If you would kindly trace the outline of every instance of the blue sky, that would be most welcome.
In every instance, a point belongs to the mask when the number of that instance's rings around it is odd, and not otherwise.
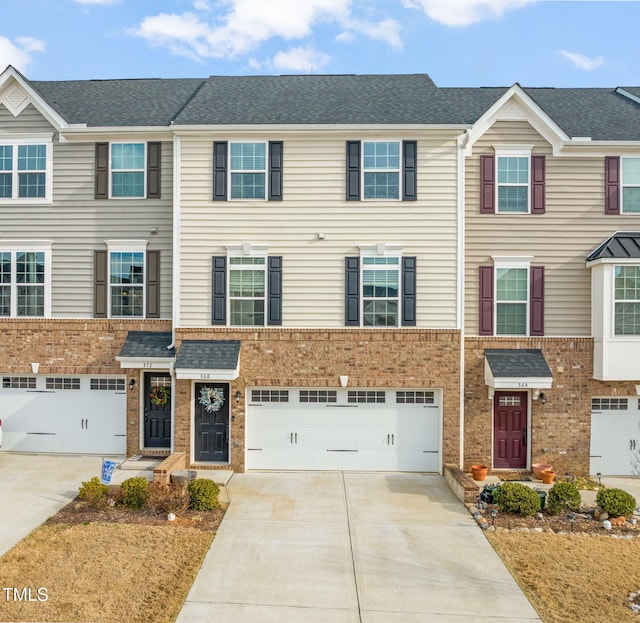
[[[11,63],[33,80],[158,77],[203,77],[214,75],[317,73],[428,73],[439,86],[504,86],[518,82],[524,86],[640,86],[639,1],[527,0],[2,0],[2,19],[0,23],[0,67]]]

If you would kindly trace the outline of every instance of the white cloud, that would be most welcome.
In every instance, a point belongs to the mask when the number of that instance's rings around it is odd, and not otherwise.
[[[539,0],[403,0],[403,5],[407,8],[415,8],[422,9],[433,20],[448,26],[467,26],[485,19],[494,18],[499,18],[508,11]]]
[[[262,43],[271,40],[299,41],[310,37],[320,24],[336,24],[344,31],[340,37],[345,38],[351,33],[360,34],[398,47],[402,45],[399,24],[394,20],[386,19],[379,22],[356,19],[351,14],[351,0],[254,0],[220,0],[218,5],[227,7],[228,11],[213,22],[212,16],[205,17],[204,13],[210,10],[210,0],[193,0],[194,11],[177,14],[160,14],[147,17],[129,33],[144,39],[151,45],[167,47],[172,53],[186,56],[199,60],[207,58],[236,58],[258,49]],[[298,63],[293,57],[301,55],[305,50],[309,53],[310,48],[303,46],[295,48],[296,54],[291,50],[282,52],[273,59],[280,58],[280,62],[294,65]]]
[[[561,50],[560,53],[566,58],[573,62],[577,68],[589,71],[598,68],[604,64],[604,58],[600,56],[593,58],[589,58],[581,54],[569,52],[565,50]]]
[[[46,45],[44,41],[39,40],[28,37],[19,37],[14,43],[4,36],[0,36],[0,67],[3,68],[8,65],[12,65],[25,74],[28,66],[33,62],[32,54],[36,52],[44,52]]]
[[[276,54],[272,60],[272,64],[278,71],[287,71],[313,73],[320,71],[330,60],[330,56],[311,48],[296,47],[291,49],[286,52],[281,51]]]

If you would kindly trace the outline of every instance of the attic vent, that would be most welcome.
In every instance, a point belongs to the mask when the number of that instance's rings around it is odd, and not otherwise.
[[[521,111],[516,105],[512,104],[508,106],[500,113],[499,118],[500,120],[517,121],[525,120],[526,118]]]
[[[6,92],[2,98],[2,102],[15,118],[22,112],[29,102],[27,95],[18,85],[15,85]]]

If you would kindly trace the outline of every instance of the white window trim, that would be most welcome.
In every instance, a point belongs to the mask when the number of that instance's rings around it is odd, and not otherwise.
[[[389,245],[385,243],[379,243],[374,246],[360,246],[360,271],[359,280],[360,284],[359,301],[360,326],[364,328],[379,329],[396,329],[401,327],[401,320],[403,316],[402,301],[402,247],[395,245]],[[397,300],[398,310],[397,324],[394,326],[373,326],[364,324],[364,269],[364,258],[369,258],[372,257],[377,257],[398,258],[397,270],[398,272],[398,294],[397,299],[391,298],[380,298],[375,300]],[[379,265],[381,266],[369,265],[366,270],[388,270],[392,267],[388,265]],[[374,300],[374,299],[367,298],[367,300]]]
[[[620,156],[620,178],[619,189],[620,213],[637,216],[640,214],[639,212],[624,211],[624,195],[623,191],[625,187],[634,188],[640,188],[640,184],[625,184],[624,179],[624,160],[635,159],[640,161],[640,156]]]
[[[227,179],[228,197],[230,201],[242,201],[259,202],[268,200],[268,182],[269,160],[269,146],[268,141],[262,140],[243,140],[239,141],[228,141],[228,166]],[[263,144],[265,147],[265,169],[232,169],[231,162],[231,146],[240,144]],[[232,196],[232,173],[264,173],[264,198],[245,198]]]
[[[530,337],[530,332],[531,276],[530,266],[533,256],[519,256],[515,257],[503,256],[493,256],[494,270],[494,280],[493,289],[494,293],[493,328],[493,335],[503,337]],[[498,303],[504,303],[505,301],[498,301],[498,269],[527,269],[527,292],[525,317],[526,323],[526,332],[524,335],[516,334],[498,334],[497,330],[498,318]],[[511,301],[514,303],[522,303],[522,301]]]
[[[9,318],[22,318],[26,319],[37,318],[51,318],[52,266],[52,241],[42,240],[25,241],[11,240],[0,241],[0,252],[10,252],[12,256],[11,308]],[[42,252],[44,255],[44,316],[17,316],[17,284],[14,278],[15,276],[16,252]]]
[[[402,173],[403,165],[403,141],[399,139],[375,140],[365,140],[362,140],[361,154],[360,183],[362,191],[361,194],[361,201],[371,201],[375,202],[386,201],[402,201],[403,193],[403,177]],[[399,161],[397,169],[374,169],[376,168],[365,169],[364,158],[364,146],[371,143],[397,143],[399,146]],[[365,182],[364,184],[365,173],[395,173],[398,172],[398,198],[392,198],[365,197]]]
[[[109,143],[108,170],[109,198],[116,200],[135,200],[146,199],[147,195],[147,186],[148,148],[147,141],[113,141]],[[142,143],[144,151],[144,166],[142,170],[143,174],[143,194],[140,196],[113,196],[113,176],[114,170],[112,167],[112,147],[115,145],[136,145]],[[114,172],[139,172],[141,169],[118,169]]]
[[[14,146],[12,176],[12,192],[14,196],[11,198],[0,198],[0,205],[7,205],[50,204],[53,200],[53,134],[9,134],[3,135],[0,139],[0,145],[10,145]],[[17,167],[18,149],[19,145],[45,145],[46,149],[45,190],[45,197],[41,198],[22,198],[18,197],[18,171]]]
[[[496,214],[515,215],[526,215],[531,213],[531,178],[532,174],[531,167],[531,157],[534,145],[514,145],[510,146],[494,145],[495,157],[495,206]],[[518,212],[507,210],[500,210],[499,195],[499,188],[503,186],[516,187],[524,186],[521,184],[512,184],[506,183],[500,184],[498,179],[499,159],[505,157],[526,157],[528,160],[527,200],[527,208],[526,212]]]
[[[127,319],[142,319],[146,318],[147,279],[147,253],[146,255],[148,240],[107,240],[107,259],[108,311],[107,309],[108,318]],[[111,254],[116,252],[135,253],[142,253],[143,257],[143,282],[141,285],[143,294],[142,311],[142,316],[122,316],[112,315],[112,289],[113,285],[111,282]]]
[[[268,307],[268,247],[261,245],[253,245],[249,243],[245,243],[241,245],[233,245],[227,246],[227,279],[226,308],[227,326],[232,327],[254,327],[267,326]],[[263,271],[264,269],[264,317],[262,325],[235,325],[231,323],[231,298],[230,290],[231,276],[230,274],[232,270],[238,270],[249,269],[249,266],[243,267],[231,268],[231,258],[237,258],[239,257],[248,258],[246,257],[264,258]],[[257,297],[245,300],[260,300]],[[240,300],[241,297],[234,297],[234,300]]]
[[[616,279],[616,267],[623,267],[634,266],[640,268],[640,263],[635,259],[623,260],[625,259],[613,260],[611,263],[611,268],[610,305],[610,318],[609,335],[611,341],[632,342],[640,342],[640,335],[626,334],[616,334],[616,312],[615,308],[618,301],[616,298],[616,287],[615,283]],[[623,300],[619,302],[635,302],[640,303],[640,301]]]

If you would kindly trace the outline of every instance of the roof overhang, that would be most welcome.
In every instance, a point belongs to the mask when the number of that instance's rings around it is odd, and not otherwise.
[[[185,340],[179,345],[175,368],[176,378],[180,380],[184,379],[191,380],[233,380],[239,377],[240,355],[240,340]]]
[[[166,370],[172,365],[175,359],[175,349],[169,347],[172,342],[172,336],[170,332],[134,331],[129,331],[119,355],[115,357],[123,369],[133,369]]]
[[[552,387],[553,379],[552,373],[541,350],[537,349],[486,349],[485,354],[485,384],[495,390],[510,389],[532,390],[548,389]]]
[[[626,264],[624,263],[636,264],[640,263],[640,231],[617,231],[594,249],[586,258],[586,263],[587,267],[591,267],[597,264]]]

